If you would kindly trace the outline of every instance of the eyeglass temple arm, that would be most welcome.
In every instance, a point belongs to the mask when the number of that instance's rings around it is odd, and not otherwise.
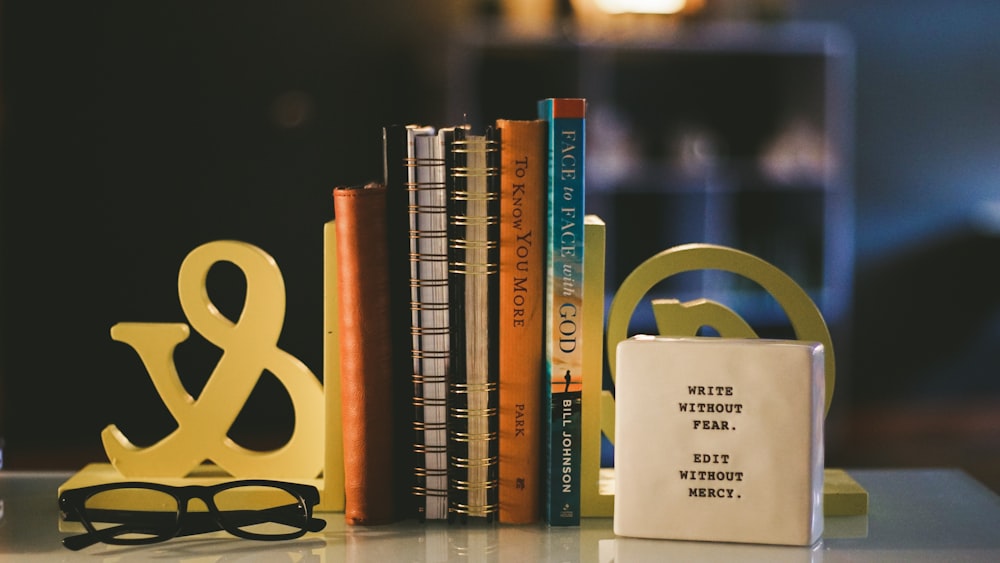
[[[301,509],[296,503],[262,510],[246,510],[226,511],[226,521],[233,527],[242,527],[270,522],[298,527]],[[144,533],[152,535],[162,535],[163,527],[150,526],[150,521],[144,524],[140,522],[128,522],[129,518],[124,515],[130,511],[116,511],[120,516],[115,520],[127,520],[123,524],[102,530],[98,533],[89,532],[64,538],[63,545],[72,550],[78,550],[102,541],[102,537],[113,537],[128,533]],[[173,537],[193,535],[217,531],[225,529],[211,512],[195,512],[185,514],[180,530]],[[322,530],[326,524],[326,520],[310,517],[305,526],[306,531],[316,532]],[[152,514],[148,512],[138,512],[134,514],[148,517]]]
[[[102,538],[111,537],[129,533],[138,533],[150,535],[161,535],[164,529],[169,529],[175,520],[174,513],[141,511],[112,510],[96,512],[101,515],[93,520],[108,523],[122,523],[116,526],[102,529],[98,532],[89,532],[67,537],[62,540],[64,546],[75,551],[103,541]]]
[[[290,504],[264,509],[229,510],[223,511],[225,522],[231,527],[239,528],[271,522],[297,528],[301,527],[300,522],[302,514],[302,507],[297,504]],[[188,535],[224,529],[211,513],[204,512],[186,514],[180,531],[177,535]],[[325,520],[310,516],[304,527],[308,531],[314,532],[322,530],[326,524]]]
[[[97,533],[91,532],[70,536],[63,538],[62,542],[65,547],[71,550],[76,551],[90,546],[103,541],[103,538],[116,536],[131,533],[140,533],[152,535],[158,535],[160,532],[154,529],[145,528],[130,524],[124,524],[104,529]]]
[[[76,551],[83,549],[101,541],[97,534],[87,532],[85,533],[66,537],[62,539],[63,546],[71,550]]]

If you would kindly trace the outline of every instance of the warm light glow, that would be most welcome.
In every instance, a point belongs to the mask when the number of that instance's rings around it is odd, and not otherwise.
[[[672,14],[680,12],[686,7],[687,0],[595,0],[597,7],[607,13],[641,13]]]

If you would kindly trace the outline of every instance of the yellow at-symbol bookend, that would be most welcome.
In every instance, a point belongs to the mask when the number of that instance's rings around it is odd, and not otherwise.
[[[821,312],[803,289],[785,273],[771,264],[746,252],[723,246],[699,243],[676,246],[658,253],[641,264],[627,277],[618,290],[610,306],[605,334],[606,342],[605,351],[613,382],[615,375],[617,344],[628,338],[628,325],[642,298],[661,281],[681,273],[703,270],[721,270],[741,276],[758,284],[774,298],[788,317],[797,339],[822,343],[825,349],[825,412],[829,412],[835,384],[835,368],[834,349],[830,333]],[[652,306],[658,333],[663,336],[695,336],[701,327],[712,327],[721,337],[742,338],[757,338],[757,333],[737,313],[720,303],[705,298],[683,303],[673,299],[653,299]],[[865,514],[867,510],[867,493],[841,470],[826,469],[825,510],[827,515]],[[602,390],[600,409],[588,410],[589,415],[600,418],[600,433],[613,444],[615,432],[615,403],[611,391]],[[591,516],[609,516],[612,504],[599,499],[610,487],[594,484],[585,491],[585,497],[590,497],[594,509],[589,511]],[[598,458],[583,463],[600,463]]]
[[[825,349],[826,411],[829,411],[835,383],[835,366],[832,340],[823,316],[806,292],[786,274],[766,261],[743,251],[711,244],[687,244],[666,250],[644,261],[624,281],[615,296],[609,309],[606,333],[606,351],[613,381],[615,373],[617,343],[628,338],[627,330],[630,319],[643,296],[659,282],[680,273],[702,270],[721,270],[737,274],[757,283],[774,298],[786,313],[798,339],[823,343]],[[701,299],[686,303],[665,299],[653,301],[653,310],[659,334],[663,336],[694,336],[701,326],[713,327],[722,337],[743,338],[758,337],[751,327],[731,309],[717,302]],[[613,440],[613,421],[602,420],[602,429],[609,428],[608,437]],[[605,392],[602,400],[614,402],[610,392]]]

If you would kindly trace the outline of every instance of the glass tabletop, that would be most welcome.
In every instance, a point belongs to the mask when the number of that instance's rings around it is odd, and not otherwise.
[[[867,516],[826,517],[823,539],[811,548],[638,539],[615,537],[611,518],[587,518],[579,528],[550,528],[545,525],[453,525],[410,521],[379,527],[347,526],[341,513],[317,513],[328,522],[324,530],[292,541],[262,542],[238,539],[223,532],[182,538],[147,546],[118,546],[96,545],[75,553],[63,548],[55,492],[71,473],[0,471],[0,554],[3,561],[84,560],[140,561],[144,560],[229,561],[265,557],[269,560],[322,562],[351,561],[580,561],[628,563],[634,561],[874,561],[1000,561],[1000,496],[957,469],[868,469],[848,471],[870,494],[870,508]]]

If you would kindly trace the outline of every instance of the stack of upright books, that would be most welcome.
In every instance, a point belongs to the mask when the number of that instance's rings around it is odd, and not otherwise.
[[[577,525],[580,517],[581,409],[583,382],[585,99],[555,98],[539,101],[537,119],[500,119],[478,131],[468,126],[391,125],[383,128],[384,179],[359,187],[340,186],[333,190],[337,261],[345,481],[345,515],[349,523],[372,524],[405,519],[531,523],[543,518],[552,525]],[[600,366],[591,377],[600,385]]]

